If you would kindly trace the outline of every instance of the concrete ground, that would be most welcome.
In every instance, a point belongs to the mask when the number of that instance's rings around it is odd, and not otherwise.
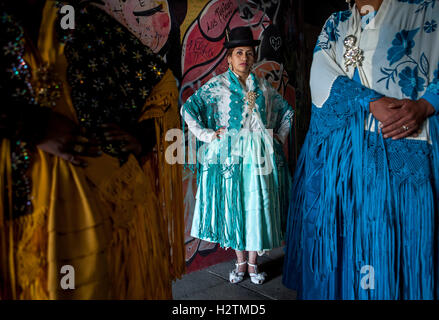
[[[173,297],[177,300],[296,300],[296,292],[286,288],[282,283],[283,252],[283,248],[279,248],[268,253],[263,256],[258,258],[259,270],[268,273],[267,281],[262,285],[253,284],[248,276],[239,284],[231,284],[229,281],[229,273],[234,267],[235,260],[230,261],[211,266],[207,268],[184,275],[182,279],[173,283]]]

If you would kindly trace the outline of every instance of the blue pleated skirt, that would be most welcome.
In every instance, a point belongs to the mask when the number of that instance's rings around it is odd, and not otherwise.
[[[349,154],[339,160],[336,171],[329,169],[326,147],[332,143],[325,145],[311,134],[307,137],[300,156],[293,184],[286,239],[287,243],[283,277],[284,285],[297,291],[300,299],[437,299],[438,254],[438,208],[437,171],[431,145],[424,141],[383,139],[380,135],[368,131],[365,140],[365,152],[362,156],[361,166],[354,166]],[[354,179],[355,170],[361,170],[361,180]]]

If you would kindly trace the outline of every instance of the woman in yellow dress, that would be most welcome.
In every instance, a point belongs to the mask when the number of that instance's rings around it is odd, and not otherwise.
[[[0,89],[2,102],[0,122],[1,153],[0,162],[0,299],[172,299],[172,280],[182,275],[184,268],[183,219],[180,167],[166,164],[163,153],[167,146],[164,137],[166,130],[179,126],[177,101],[178,93],[174,78],[162,59],[138,41],[130,31],[97,7],[88,5],[76,11],[73,34],[63,34],[60,28],[58,10],[52,1],[47,1],[43,8],[29,0],[27,10],[16,10],[15,5],[2,3],[0,20],[2,53]],[[34,32],[35,25],[28,26],[23,11],[32,12],[32,16],[41,18],[39,32]],[[65,275],[74,280],[73,289],[62,288],[61,283]],[[67,265],[73,268],[75,275],[62,273],[62,268]],[[136,51],[139,59],[132,58]],[[124,57],[124,47],[129,50]]]

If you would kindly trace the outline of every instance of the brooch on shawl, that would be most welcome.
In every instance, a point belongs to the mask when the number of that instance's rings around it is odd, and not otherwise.
[[[255,103],[257,98],[259,95],[259,94],[253,91],[248,91],[250,92],[247,92],[246,96],[244,99],[247,103],[249,111],[250,112],[252,112],[255,107]]]
[[[344,40],[344,46],[346,50],[345,54],[343,56],[345,60],[345,64],[346,72],[350,71],[349,70],[349,66],[357,67],[361,66],[364,59],[363,51],[357,46],[356,47],[357,38],[353,35],[348,35]]]

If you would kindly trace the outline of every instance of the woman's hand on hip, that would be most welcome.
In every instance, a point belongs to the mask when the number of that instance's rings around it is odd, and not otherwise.
[[[226,127],[222,127],[218,129],[215,133],[217,139],[221,139],[221,136],[225,134],[226,130]]]

